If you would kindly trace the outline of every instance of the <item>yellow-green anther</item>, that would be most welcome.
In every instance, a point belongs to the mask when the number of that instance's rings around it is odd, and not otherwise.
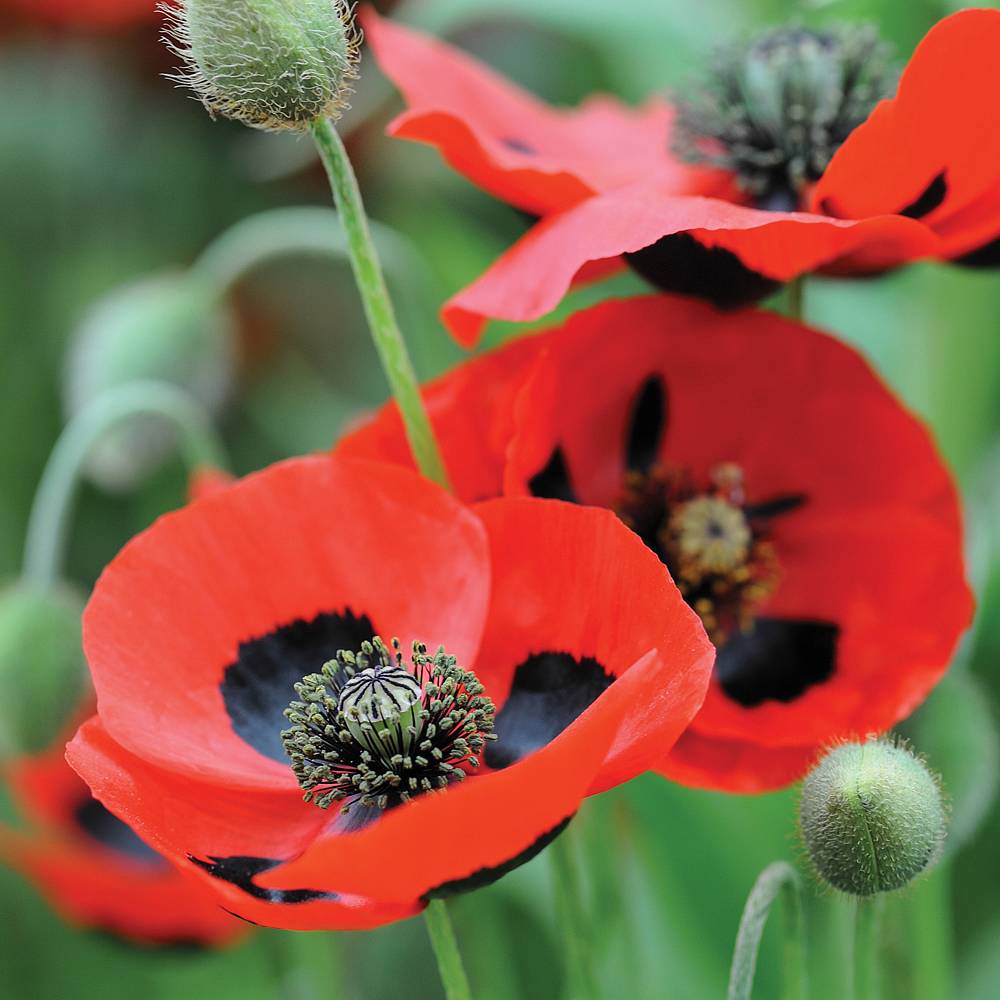
[[[304,130],[319,119],[340,117],[356,75],[358,44],[349,6],[340,0],[185,0],[177,7],[163,5],[168,25],[168,46],[184,61],[183,69],[172,78],[194,90],[211,114],[232,118],[255,128],[270,130]]]

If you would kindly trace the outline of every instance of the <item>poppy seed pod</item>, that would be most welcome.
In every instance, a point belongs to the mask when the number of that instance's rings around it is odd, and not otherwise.
[[[231,118],[263,130],[303,130],[316,119],[340,117],[356,73],[358,43],[348,7],[340,0],[298,0],[293,5],[280,0],[186,0],[178,7],[163,5],[168,25],[168,47],[184,61],[184,69],[172,79],[194,90],[211,114]]]
[[[902,888],[934,862],[940,854],[946,831],[946,812],[940,787],[928,768],[906,746],[873,739],[861,744],[845,744],[831,751],[805,779],[800,806],[800,826],[807,850],[819,877],[841,891],[858,897]]]
[[[80,698],[85,676],[81,645],[80,622],[84,601],[76,591],[63,586],[52,590],[35,588],[19,582],[0,591],[0,754],[7,756],[41,752],[65,728]]]
[[[73,418],[104,392],[137,380],[154,379],[179,386],[211,414],[220,411],[232,390],[236,360],[236,324],[228,309],[213,302],[205,287],[180,273],[164,273],[121,286],[94,304],[74,331],[65,369],[63,394],[67,415]],[[130,490],[165,457],[174,441],[173,432],[156,416],[139,416],[108,432],[89,454],[85,470],[98,485],[109,490]]]

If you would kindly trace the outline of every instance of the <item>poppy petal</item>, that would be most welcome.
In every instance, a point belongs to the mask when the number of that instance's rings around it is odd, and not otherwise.
[[[295,929],[362,929],[410,915],[415,908],[389,907],[307,886],[293,886],[283,892],[267,892],[254,885],[253,875],[304,849],[329,821],[329,815],[301,800],[301,793],[248,792],[175,775],[154,767],[117,745],[95,717],[83,726],[67,749],[67,759],[111,812],[135,828],[139,835],[214,894],[222,907],[252,922]]]
[[[922,223],[898,216],[878,216],[853,221],[806,213],[762,211],[713,198],[675,195],[662,179],[654,178],[598,196],[541,221],[507,251],[478,280],[451,298],[442,309],[442,321],[464,347],[476,344],[488,318],[524,322],[544,316],[558,305],[583,265],[639,251],[672,234],[691,233],[703,246],[731,251],[748,269],[781,282],[810,271],[848,261],[854,269],[879,270],[936,253],[940,246],[938,238]]]
[[[455,494],[467,502],[494,497],[501,492],[504,455],[511,433],[516,402],[541,349],[531,338],[522,338],[458,366],[423,387],[422,394]],[[396,403],[390,401],[375,415],[341,438],[335,449],[341,456],[385,461],[415,468]]]
[[[487,748],[486,763],[504,766],[544,745],[573,723],[582,710],[603,711],[604,692],[627,686],[632,707],[626,730],[619,733],[595,784],[602,790],[640,774],[677,739],[702,704],[715,654],[696,615],[689,609],[659,559],[609,511],[529,498],[489,501],[475,506],[490,539],[493,582],[491,605],[476,672],[498,706],[497,743]]]
[[[242,935],[248,928],[221,909],[213,896],[194,879],[183,875],[168,864],[151,869],[140,865],[111,863],[104,853],[38,830],[26,835],[0,825],[0,857],[35,880],[62,915],[73,923],[94,927],[137,941],[176,944],[192,943],[222,945]]]
[[[962,553],[955,530],[926,515],[898,507],[872,507],[813,517],[804,516],[776,524],[774,536],[784,575],[773,598],[760,610],[763,616],[779,616],[782,620],[836,623],[836,654],[829,677],[804,689],[792,701],[770,699],[749,707],[733,699],[716,683],[694,725],[700,734],[732,740],[754,733],[754,742],[768,747],[801,746],[884,731],[909,714],[946,672],[958,639],[970,622],[974,602],[964,582]],[[790,662],[787,669],[801,673],[801,665]]]
[[[1000,182],[1000,88],[995,69],[995,56],[1000,46],[1000,11],[981,9],[960,11],[935,25],[916,49],[901,78],[896,96],[879,104],[865,122],[853,131],[834,157],[813,192],[813,204],[820,210],[851,219],[895,212],[908,214],[937,229],[997,189]],[[951,228],[949,250],[954,253],[970,251],[1000,233],[1000,213],[993,213],[989,234],[975,233],[963,240],[960,226]],[[968,223],[975,226],[984,213],[968,212]]]
[[[626,716],[635,710],[612,684],[605,695],[551,743],[508,768],[479,775],[439,793],[429,793],[384,814],[378,822],[357,832],[322,837],[299,858],[256,878],[257,885],[275,889],[296,884],[354,894],[404,905],[452,882],[471,878],[483,869],[500,868],[526,851],[574,814],[596,778]]]
[[[689,728],[681,737],[665,759],[654,769],[665,778],[686,786],[740,794],[761,793],[783,788],[806,774],[823,750],[817,747],[764,747],[742,740],[728,741],[705,735]]]
[[[545,214],[573,205],[592,193],[629,183],[653,170],[668,172],[677,193],[705,183],[705,174],[675,160],[668,151],[673,110],[661,99],[633,109],[608,96],[595,97],[573,110],[554,109],[513,85],[476,60],[444,43],[383,18],[368,7],[360,17],[380,67],[402,92],[410,108],[389,126],[389,134],[433,145],[456,171],[499,198],[533,214]]]
[[[101,576],[84,616],[84,645],[98,696],[101,717],[110,735],[126,749],[165,769],[237,789],[297,790],[295,779],[277,744],[283,699],[293,700],[292,684],[370,627],[408,643],[417,638],[432,645],[447,642],[449,651],[470,663],[475,657],[488,601],[488,551],[480,521],[441,489],[400,467],[332,457],[296,459],[267,469],[165,517],[127,545]]]

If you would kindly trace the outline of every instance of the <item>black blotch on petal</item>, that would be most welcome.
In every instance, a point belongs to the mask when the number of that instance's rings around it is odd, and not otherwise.
[[[288,890],[269,889],[258,886],[253,880],[255,876],[271,870],[281,864],[281,860],[244,856],[199,858],[189,853],[188,860],[214,877],[232,884],[254,898],[268,902],[284,904],[295,904],[319,900],[334,900],[338,898],[336,893],[301,888]]]
[[[146,844],[131,827],[115,816],[98,801],[89,797],[82,800],[74,810],[73,817],[78,827],[94,841],[129,858],[155,867],[166,866],[167,862],[161,855]]]
[[[457,894],[482,888],[495,882],[510,872],[531,860],[558,837],[566,828],[573,817],[569,816],[540,837],[526,849],[508,861],[494,867],[479,869],[468,877],[448,881],[426,892],[422,900],[444,899]]]
[[[220,690],[235,732],[259,752],[282,763],[288,762],[279,733],[289,726],[283,712],[296,696],[293,685],[307,674],[317,672],[342,649],[354,651],[377,634],[369,618],[347,610],[339,613],[322,613],[309,621],[297,619],[266,634],[241,643],[235,661],[226,668]]]
[[[954,263],[971,268],[994,268],[1000,266],[1000,236],[979,248],[955,259]]]
[[[546,466],[529,480],[529,488],[532,495],[537,497],[561,500],[574,503],[579,502],[570,480],[569,473],[562,447],[555,447]]]
[[[923,192],[911,203],[900,210],[897,214],[916,220],[923,218],[943,203],[948,191],[945,173],[941,172],[934,178]]]
[[[811,687],[826,681],[833,676],[840,628],[831,622],[768,618],[758,618],[749,632],[736,635],[719,648],[715,667],[716,675],[725,694],[744,707],[751,708],[769,700],[784,702],[793,701]]]
[[[586,657],[579,659],[565,652],[543,652],[529,656],[517,669],[509,696],[496,718],[494,730],[497,740],[487,744],[484,755],[487,764],[496,770],[508,766],[547,744],[562,732],[602,694],[614,680],[596,659]]]
[[[787,494],[777,496],[752,504],[744,504],[743,511],[746,517],[751,520],[768,520],[791,512],[801,507],[809,500],[805,494]]]
[[[630,470],[646,474],[657,461],[667,420],[667,396],[665,384],[661,376],[653,375],[645,381],[636,396],[630,419],[626,455],[626,466]]]
[[[663,237],[650,246],[624,256],[632,269],[660,289],[704,299],[723,309],[733,309],[756,302],[772,294],[781,287],[781,283],[753,271],[744,265],[734,253],[719,247],[706,247],[688,233],[678,233]]]

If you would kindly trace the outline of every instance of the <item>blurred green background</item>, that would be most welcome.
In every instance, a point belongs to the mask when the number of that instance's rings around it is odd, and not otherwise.
[[[111,34],[7,23],[0,19],[0,581],[17,576],[31,496],[65,417],[65,396],[80,359],[67,350],[90,305],[126,282],[184,267],[232,224],[256,212],[281,206],[329,204],[307,143],[215,122],[160,75],[171,66],[152,21]],[[889,903],[890,997],[1000,997],[1000,812],[990,799],[998,761],[989,723],[1000,674],[1000,274],[922,264],[886,278],[850,283],[811,279],[806,292],[807,317],[864,350],[909,405],[930,422],[968,501],[970,570],[981,606],[949,679],[905,730],[944,777],[952,795],[956,834],[949,858],[934,876]],[[797,859],[794,791],[749,799],[696,792],[647,777],[587,803],[576,825],[596,926],[597,964],[606,997],[722,997],[741,906],[758,872],[772,859]],[[960,5],[937,0],[699,0],[428,0],[395,6],[397,15],[447,36],[551,101],[571,103],[598,89],[633,99],[683,83],[713,44],[759,26],[784,20],[861,19],[876,22],[904,59],[932,23]],[[237,472],[247,472],[281,457],[328,446],[353,415],[382,401],[385,391],[344,260],[311,256],[278,259],[241,277],[228,301],[236,319],[236,361],[218,419]],[[345,129],[372,217],[383,224],[390,276],[422,376],[433,374],[460,357],[434,318],[439,302],[473,277],[524,229],[521,217],[452,174],[429,149],[387,140],[381,131],[397,100],[368,61]],[[39,998],[309,997],[317,984],[273,972],[287,935],[265,931],[224,954],[145,949],[65,926],[21,875],[0,869],[0,997]],[[557,998],[566,986],[544,855],[491,888],[455,901],[459,935],[477,997]],[[366,934],[312,935],[299,948],[323,951],[339,971],[323,977],[317,997],[438,998],[441,994],[422,923],[414,921]],[[124,491],[87,485],[81,490],[70,555],[70,576],[86,588],[127,538],[184,500],[184,471],[169,457]],[[810,888],[808,908],[816,998],[844,997],[845,904]],[[779,971],[776,918],[765,938],[755,997],[775,995]],[[920,972],[924,957],[938,970],[942,942],[953,943],[952,988]],[[606,286],[576,295],[571,307],[610,293]],[[500,326],[491,332],[492,344],[512,332]],[[641,287],[626,277],[615,290]]]

